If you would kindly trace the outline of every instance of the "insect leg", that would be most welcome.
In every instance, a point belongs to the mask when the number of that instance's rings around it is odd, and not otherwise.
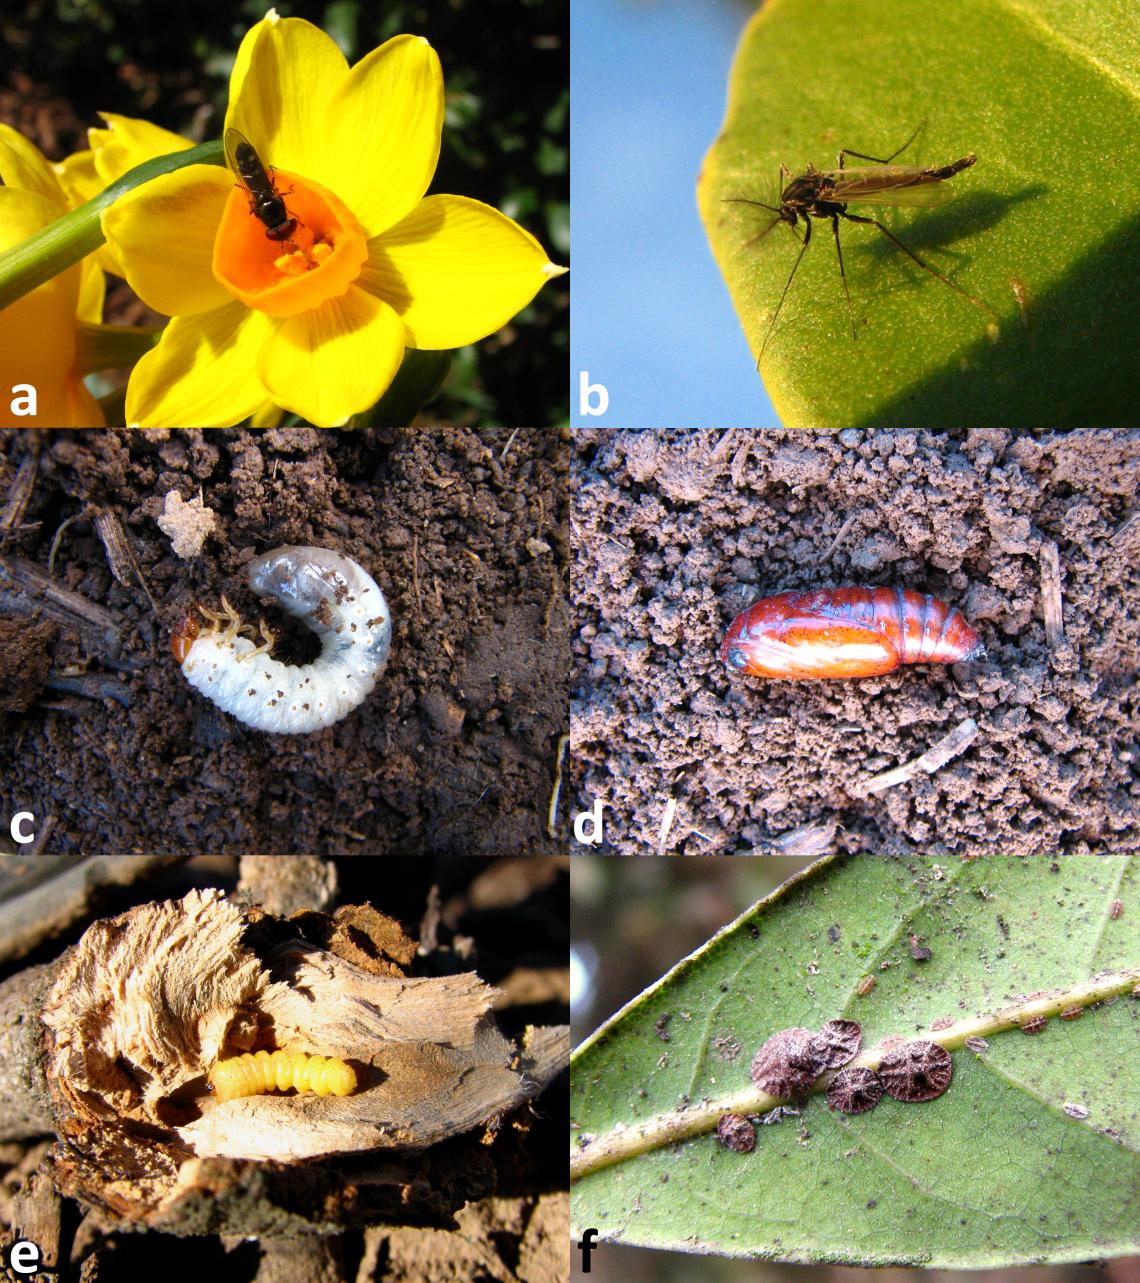
[[[770,339],[783,304],[802,259],[810,242],[812,222],[810,217],[804,214],[805,233],[803,242],[770,323],[757,360],[757,368],[759,371],[759,364]]]
[[[839,231],[839,213],[831,214],[833,230],[842,282],[844,288],[852,331],[853,341],[856,337],[854,315],[847,282],[842,255]]]
[[[841,169],[845,168],[845,158],[849,155],[862,159],[869,160],[875,163],[888,164],[900,155],[910,146],[925,122],[924,120],[915,130],[899,149],[886,158],[878,158],[850,149],[844,149],[839,152],[837,157],[838,167]]]
[[[993,309],[927,263],[908,247],[882,223],[871,217],[854,215],[844,212],[841,216],[849,221],[872,225],[876,227],[921,268],[929,274],[950,287],[992,318],[996,320],[996,314]]]

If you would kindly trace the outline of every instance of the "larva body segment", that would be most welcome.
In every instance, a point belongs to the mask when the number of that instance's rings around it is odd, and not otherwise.
[[[321,1096],[333,1095],[345,1096],[354,1091],[357,1085],[357,1076],[352,1066],[340,1059],[279,1050],[272,1052],[263,1050],[219,1061],[209,1070],[208,1079],[219,1101],[293,1088],[300,1092],[311,1092]]]
[[[720,657],[730,668],[748,675],[796,680],[854,678],[886,674],[902,664],[962,662],[984,656],[982,641],[957,609],[934,597],[911,590],[852,586],[783,593],[757,601],[733,621],[720,648]]]
[[[339,553],[317,547],[285,546],[251,560],[247,573],[253,591],[277,601],[283,609],[304,621],[322,640],[322,652],[310,665],[287,665],[271,658],[268,647],[239,634],[240,619],[223,601],[224,615],[203,612],[214,622],[210,629],[193,633],[184,625],[173,635],[173,649],[190,684],[224,710],[251,727],[271,733],[306,733],[325,728],[346,715],[367,697],[386,664],[392,637],[391,615],[379,586],[357,563]]]

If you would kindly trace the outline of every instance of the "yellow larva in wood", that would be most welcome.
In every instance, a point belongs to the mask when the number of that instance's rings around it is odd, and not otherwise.
[[[208,1079],[220,1101],[292,1088],[325,1096],[329,1095],[346,1096],[357,1087],[356,1071],[344,1061],[336,1058],[278,1050],[271,1053],[263,1050],[217,1062],[209,1072]]]

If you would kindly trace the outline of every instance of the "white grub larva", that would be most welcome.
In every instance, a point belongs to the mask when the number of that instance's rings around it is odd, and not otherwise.
[[[272,636],[262,625],[259,644],[244,634],[240,618],[223,596],[221,614],[197,608],[208,622],[205,627],[192,617],[186,617],[172,638],[173,651],[190,683],[222,709],[250,727],[271,733],[294,734],[320,730],[341,719],[365,699],[386,665],[391,641],[391,614],[379,586],[356,562],[334,551],[317,547],[285,546],[252,559],[247,570],[249,584],[260,596],[272,598],[284,609],[306,623],[322,640],[321,654],[308,666],[288,665],[271,658]]]

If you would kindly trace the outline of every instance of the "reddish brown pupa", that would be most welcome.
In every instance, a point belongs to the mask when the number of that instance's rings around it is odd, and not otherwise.
[[[848,1114],[858,1114],[866,1112],[873,1108],[881,1098],[884,1088],[879,1076],[866,1067],[849,1067],[840,1071],[828,1087],[827,1098],[829,1108]]]
[[[915,1040],[893,1049],[882,1056],[878,1072],[887,1093],[898,1100],[906,1102],[928,1101],[942,1095],[952,1078],[952,1059],[949,1052],[939,1044],[924,1040]]]
[[[938,599],[908,589],[852,586],[782,593],[756,601],[733,621],[720,648],[720,658],[730,668],[751,676],[804,680],[825,678],[846,679],[880,675],[891,672],[901,664],[936,663],[951,664],[979,658],[985,654],[982,641],[957,610]]]
[[[875,977],[871,975],[864,975],[859,981],[856,987],[856,992],[861,996],[865,996],[873,990],[877,982]]]
[[[1034,1035],[1039,1034],[1044,1031],[1047,1023],[1047,1017],[1039,1015],[1027,1019],[1023,1022],[1018,1023],[1020,1028],[1023,1033]]]
[[[797,1099],[807,1094],[815,1080],[825,1067],[826,1046],[821,1038],[811,1031],[800,1027],[792,1027],[773,1034],[755,1055],[750,1070],[752,1081],[757,1088],[781,1099]]]
[[[723,1147],[739,1153],[749,1153],[754,1149],[756,1141],[756,1128],[746,1116],[728,1112],[720,1117],[716,1131],[717,1139]]]

